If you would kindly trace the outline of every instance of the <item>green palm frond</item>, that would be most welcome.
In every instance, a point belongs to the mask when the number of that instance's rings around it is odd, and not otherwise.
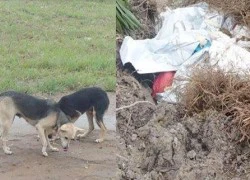
[[[128,0],[116,0],[116,31],[119,33],[125,34],[129,34],[132,31],[137,29],[141,27],[141,23],[139,21],[133,14],[129,9],[129,5],[127,1]]]

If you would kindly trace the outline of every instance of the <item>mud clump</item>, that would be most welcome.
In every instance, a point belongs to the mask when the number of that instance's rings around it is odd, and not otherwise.
[[[120,137],[120,153],[117,160],[120,171],[120,179],[177,179],[250,179],[246,172],[249,170],[249,154],[250,150],[247,144],[238,144],[233,140],[236,132],[231,128],[227,130],[231,120],[225,116],[215,111],[208,111],[202,115],[195,115],[192,117],[186,117],[181,113],[181,109],[175,105],[163,103],[157,106],[147,103],[135,104],[134,106],[128,107],[131,104],[137,101],[150,101],[149,97],[143,93],[142,89],[138,83],[130,75],[119,74],[117,85],[117,106],[119,110],[117,113],[117,131]],[[127,107],[123,109],[120,107]]]
[[[131,143],[133,140],[133,133],[139,128],[145,126],[152,117],[155,107],[154,103],[149,92],[145,88],[141,86],[135,78],[123,72],[117,72],[117,84],[116,90],[117,94],[116,95],[117,116],[119,116],[119,121],[117,121],[117,132],[125,139],[127,143]],[[126,106],[132,105],[130,108]],[[135,105],[132,103],[139,103]]]

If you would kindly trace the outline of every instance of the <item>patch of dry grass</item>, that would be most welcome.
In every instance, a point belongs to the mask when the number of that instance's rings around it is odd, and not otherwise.
[[[158,16],[157,12],[156,3],[149,0],[131,0],[130,2],[133,13],[134,13],[141,23],[142,25],[142,30],[138,30],[134,32],[134,35],[136,39],[139,39],[152,38],[156,35],[155,28],[156,20]]]
[[[249,27],[250,27],[250,1],[248,0],[187,0],[187,4],[192,4],[200,2],[205,2],[209,4],[212,8],[214,8],[219,11],[225,13],[226,16],[233,16],[238,24],[243,24]]]
[[[198,113],[202,113],[212,109],[222,113],[226,116],[232,118],[232,124],[237,126],[242,136],[241,141],[246,139],[250,139],[250,74],[240,75],[233,73],[226,73],[216,68],[210,68],[198,68],[194,70],[189,80],[189,83],[185,87],[183,92],[180,97],[181,101],[186,109],[186,114],[191,116]]]

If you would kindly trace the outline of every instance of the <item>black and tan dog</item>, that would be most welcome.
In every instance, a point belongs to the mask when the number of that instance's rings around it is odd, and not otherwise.
[[[102,142],[104,139],[105,134],[107,129],[106,128],[103,122],[103,117],[105,112],[108,108],[109,104],[109,99],[106,92],[101,89],[102,88],[95,87],[91,87],[89,88],[85,88],[78,91],[72,94],[62,97],[59,102],[58,101],[59,106],[64,113],[71,118],[72,122],[75,122],[82,114],[86,112],[87,118],[88,118],[89,128],[87,132],[83,134],[79,134],[78,137],[84,137],[94,130],[93,118],[95,117],[97,125],[101,128],[100,134],[100,138],[95,140],[97,141],[95,142]]]
[[[25,94],[13,91],[8,91],[0,94],[0,120],[2,131],[1,138],[3,142],[3,149],[6,154],[12,154],[12,152],[7,145],[7,138],[9,130],[13,122],[15,116],[21,117],[25,119],[28,123],[36,127],[37,131],[38,129],[39,136],[42,142],[42,153],[44,156],[48,156],[46,151],[48,145],[52,151],[57,151],[59,150],[51,145],[48,139],[48,134],[56,130],[61,140],[61,143],[64,150],[67,150],[69,145],[70,140],[79,132],[83,132],[83,130],[74,126],[73,124],[61,110],[56,102],[51,100],[41,99]]]

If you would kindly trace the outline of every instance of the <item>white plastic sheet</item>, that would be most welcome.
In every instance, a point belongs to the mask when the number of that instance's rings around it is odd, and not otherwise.
[[[183,86],[187,82],[183,81],[178,81],[178,78],[190,75],[193,67],[201,63],[207,63],[211,65],[217,64],[219,68],[228,71],[233,69],[238,72],[239,72],[249,69],[250,65],[250,53],[242,47],[250,47],[250,43],[236,40],[243,35],[248,35],[245,27],[236,27],[232,18],[227,18],[215,11],[208,9],[208,5],[205,3],[201,3],[192,7],[180,8],[173,10],[168,10],[162,14],[163,20],[162,26],[155,38],[143,40],[134,40],[130,37],[125,37],[120,50],[121,59],[123,64],[130,62],[134,66],[138,73],[144,74],[149,73],[172,71],[176,71],[175,78],[172,87],[165,91],[164,93],[158,94],[164,101],[175,102],[176,98],[173,89]],[[233,33],[233,38],[231,38],[225,34],[219,31],[221,27],[225,28]],[[209,62],[204,61],[208,55],[209,57]]]
[[[209,12],[207,4],[203,3],[198,6],[183,8],[179,8],[175,10],[170,10],[166,12],[161,15],[164,19],[162,27],[158,33],[155,38],[151,39],[141,40],[134,40],[130,37],[125,37],[125,38],[121,47],[120,52],[121,59],[123,64],[130,62],[134,66],[138,73],[144,74],[149,73],[169,71],[174,71],[178,70],[180,66],[190,58],[193,54],[196,48],[200,45],[201,47],[205,45],[207,41],[211,41],[209,35],[208,30],[217,30],[221,25],[223,21],[223,16],[213,13]],[[200,57],[205,51],[209,50],[207,46],[206,48],[202,49],[202,53],[200,53]]]
[[[206,38],[208,38],[208,34],[204,31],[196,31],[185,31],[181,33],[176,33],[172,35],[167,38],[161,39],[134,40],[130,37],[126,37],[123,42],[120,52],[121,57],[123,64],[130,62],[134,66],[138,73],[142,74],[149,73],[161,72],[170,71],[176,71],[182,64],[190,59],[196,48],[200,45],[201,41],[205,41],[206,45]],[[208,50],[208,48],[204,48],[199,54],[202,54],[203,52]]]

